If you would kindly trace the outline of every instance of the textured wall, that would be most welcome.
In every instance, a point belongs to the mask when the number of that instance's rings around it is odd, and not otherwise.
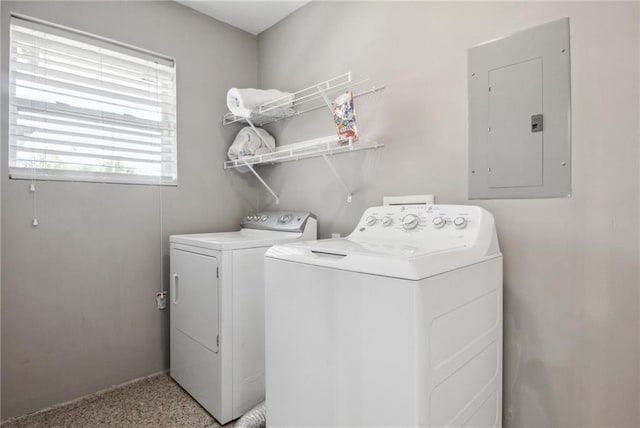
[[[2,110],[6,112],[7,98],[8,19],[11,11],[79,29],[177,58],[179,186],[159,188],[154,186],[53,182],[38,183],[39,228],[31,227],[32,203],[27,181],[7,179],[7,117],[2,118],[2,400],[4,418],[23,414],[168,368],[168,312],[155,309],[154,294],[160,283],[160,189],[162,193],[163,246],[166,274],[168,270],[168,234],[235,229],[241,216],[258,202],[255,187],[244,178],[223,172],[221,165],[234,130],[220,127],[226,91],[231,85],[256,85],[256,38],[173,2],[2,2]]]
[[[1,292],[2,288],[1,283],[2,283],[1,278],[1,244],[0,246],[0,366],[1,368],[2,356],[2,337],[1,330],[2,332],[1,323]],[[0,368],[0,422],[2,419],[2,392],[1,388],[2,382],[2,371]],[[0,224],[1,222],[1,209],[2,205],[1,200],[1,185],[0,188]],[[0,54],[0,70],[2,69],[2,65],[3,61]],[[0,34],[2,34],[2,21],[0,18]],[[0,117],[2,117],[2,103],[0,103]],[[0,17],[2,12],[2,2],[0,2]],[[2,157],[0,153],[0,165],[2,161]],[[1,241],[1,226],[0,228],[0,243]]]
[[[638,3],[589,2],[473,3],[451,2],[313,2],[259,36],[259,86],[294,90],[348,71],[388,86],[381,97],[360,98],[356,101],[363,138],[378,139],[387,146],[377,151],[335,156],[336,165],[355,192],[353,202],[348,204],[342,191],[320,158],[265,168],[267,181],[280,193],[282,207],[311,210],[317,214],[322,238],[333,232],[349,233],[365,207],[380,203],[383,195],[433,193],[441,203],[467,203],[467,49],[479,43],[569,15],[571,21],[573,197],[560,199],[471,201],[490,210],[496,217],[505,264],[505,425],[515,427],[566,426],[638,426],[638,200],[639,40]],[[284,121],[270,129],[280,137],[280,144],[331,134],[334,128],[327,110]],[[261,191],[261,206],[272,207],[272,198]]]

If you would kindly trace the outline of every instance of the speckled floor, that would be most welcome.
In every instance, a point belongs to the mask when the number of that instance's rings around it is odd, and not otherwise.
[[[118,427],[220,427],[216,420],[211,416],[167,375],[162,374],[148,378],[102,393],[86,397],[68,404],[45,411],[4,422],[1,428],[52,428],[89,427],[93,428]],[[224,428],[232,427],[231,423]]]

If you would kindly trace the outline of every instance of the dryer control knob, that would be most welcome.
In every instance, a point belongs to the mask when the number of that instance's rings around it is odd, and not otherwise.
[[[278,221],[283,224],[286,223],[290,222],[293,218],[293,216],[289,214],[285,214],[280,217]]]
[[[404,216],[402,220],[402,223],[405,230],[411,230],[416,228],[419,224],[419,219],[416,215],[412,214],[407,214],[409,215]]]
[[[377,223],[377,218],[376,218],[373,216],[368,216],[365,221],[366,225],[371,227]]]
[[[465,218],[461,217],[456,217],[453,222],[456,228],[459,229],[464,229],[467,225],[467,221]]]
[[[260,220],[262,221],[260,222],[266,222],[268,220],[269,216],[267,215],[263,215]]]
[[[443,227],[446,223],[446,222],[443,217],[437,217],[433,218],[432,222],[434,226],[434,227],[438,229]]]
[[[382,218],[381,222],[383,227],[387,227],[391,225],[393,222],[392,218],[388,216],[386,216]]]

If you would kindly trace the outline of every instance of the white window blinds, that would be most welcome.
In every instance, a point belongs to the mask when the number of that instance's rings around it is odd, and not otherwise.
[[[10,28],[10,83],[9,170],[11,178],[28,178],[173,185],[177,181],[175,62],[148,52],[87,34],[22,18],[12,17]]]

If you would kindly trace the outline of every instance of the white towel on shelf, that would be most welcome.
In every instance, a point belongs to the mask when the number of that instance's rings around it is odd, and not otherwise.
[[[256,128],[257,132],[251,127],[247,126],[240,130],[228,150],[228,155],[229,159],[234,160],[245,157],[260,154],[270,153],[275,150],[275,139],[265,130],[261,128]]]
[[[244,89],[232,88],[227,92],[227,104],[229,109],[234,115],[245,118],[250,118],[257,113],[260,106],[271,101],[278,100],[278,107],[261,114],[268,115],[277,115],[284,108],[290,108],[293,100],[293,94],[273,89],[264,90],[249,88]]]

